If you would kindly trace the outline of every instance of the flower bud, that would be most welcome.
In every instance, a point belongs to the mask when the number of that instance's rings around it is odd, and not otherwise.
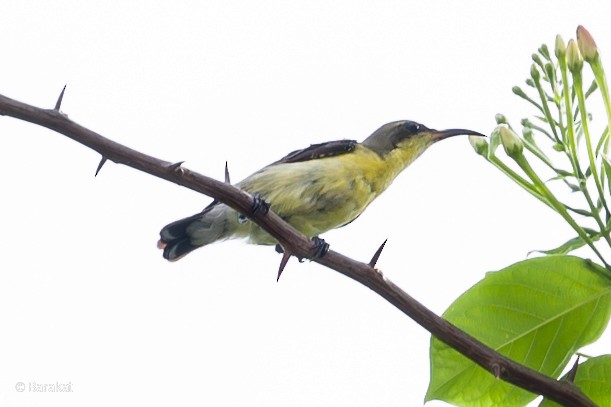
[[[510,128],[503,126],[499,128],[500,139],[503,146],[507,155],[514,159],[522,155],[523,151],[523,142]]]
[[[568,44],[567,51],[567,65],[569,69],[572,73],[580,73],[583,65],[583,60],[580,54],[579,49],[575,41],[571,39]]]
[[[531,56],[532,60],[538,64],[539,65],[543,65],[543,63],[539,55],[533,53]]]
[[[522,130],[522,134],[525,141],[530,144],[534,146],[536,145],[536,143],[534,139],[534,133],[532,129],[527,127],[524,127]]]
[[[564,59],[566,55],[566,46],[563,38],[559,35],[556,36],[555,49],[555,53],[556,57],[560,60]]]
[[[555,80],[555,70],[551,63],[546,63],[544,67],[547,76],[552,84]]]
[[[584,27],[580,25],[577,29],[577,41],[579,49],[583,57],[586,61],[590,63],[595,61],[599,56],[598,49],[596,44],[594,40],[588,31]]]
[[[546,44],[542,44],[539,48],[538,50],[540,54],[544,56],[547,60],[551,60],[548,47]]]
[[[538,82],[540,78],[540,73],[538,70],[536,65],[534,64],[531,65],[531,70],[530,72],[531,76],[535,82]]]
[[[527,96],[522,89],[518,86],[514,86],[513,88],[512,86],[512,92],[517,95],[523,98],[526,98]]]
[[[506,116],[500,113],[497,113],[495,116],[496,123],[499,124],[508,124]]]
[[[469,135],[469,141],[471,145],[477,154],[486,157],[488,153],[488,143],[484,137],[480,136]]]

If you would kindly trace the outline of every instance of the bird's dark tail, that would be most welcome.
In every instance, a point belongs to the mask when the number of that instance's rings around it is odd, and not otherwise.
[[[160,239],[157,244],[158,248],[163,249],[163,257],[170,261],[176,261],[192,251],[208,244],[231,237],[232,231],[237,225],[237,213],[221,203],[213,206],[208,207],[204,211],[186,218],[178,220],[167,225],[160,231]],[[235,220],[231,219],[231,214],[235,215]]]

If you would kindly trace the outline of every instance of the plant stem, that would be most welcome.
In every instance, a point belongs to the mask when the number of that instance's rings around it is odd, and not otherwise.
[[[546,118],[555,138],[556,142],[560,142],[556,129],[555,123],[550,111],[549,106],[547,102],[547,96],[544,91],[538,78],[533,78],[542,103],[542,107]]]
[[[592,146],[585,103],[585,98],[583,92],[582,79],[581,72],[577,71],[573,73],[573,84],[578,100],[578,104],[581,117],[581,123],[585,138],[590,168],[598,193],[600,202],[601,202],[605,209],[607,216],[611,216],[611,213],[607,205],[601,180],[599,177],[596,160]],[[593,214],[602,234],[610,246],[611,244],[611,238],[607,229],[600,216],[599,211],[596,211],[590,199],[588,199]]]
[[[602,65],[598,59],[590,64],[597,84],[599,89],[605,106],[608,122],[607,130],[602,137],[605,138],[603,150],[606,155],[608,154],[610,142],[609,129],[611,129],[611,102],[605,74]]]
[[[567,120],[565,145],[568,145],[568,155],[574,172],[579,182],[581,189],[581,184],[583,177],[579,164],[577,156],[577,151],[574,132],[574,123],[572,115],[572,109],[570,97],[570,91],[568,83],[567,66],[566,61],[560,60],[560,68],[562,77],[564,101]]]
[[[520,186],[528,192],[533,196],[549,207],[553,209],[555,208],[547,201],[545,197],[540,194],[535,186],[530,183],[510,168],[495,156],[487,158],[489,162],[496,166],[497,168]]]
[[[522,153],[514,158],[518,164],[530,178],[539,191],[549,203],[569,224],[586,243],[601,261],[606,268],[611,271],[611,266],[607,263],[602,255],[598,250],[589,236],[582,227],[578,225],[568,212],[565,206],[559,202],[532,168]]]

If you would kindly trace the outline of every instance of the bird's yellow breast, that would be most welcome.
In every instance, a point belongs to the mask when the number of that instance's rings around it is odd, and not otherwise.
[[[382,192],[389,186],[392,181],[407,164],[402,157],[390,155],[383,158],[362,145],[357,145],[352,152],[336,156],[299,162],[274,164],[259,171],[237,185],[249,193],[259,193],[271,206],[272,210],[305,235],[312,237],[349,223],[362,213],[367,206]],[[274,243],[273,239],[254,224],[250,223],[241,233],[247,235],[256,243]]]

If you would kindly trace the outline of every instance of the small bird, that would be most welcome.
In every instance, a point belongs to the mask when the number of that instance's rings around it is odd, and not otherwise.
[[[387,188],[398,175],[430,146],[436,142],[457,135],[484,135],[474,131],[463,129],[433,130],[413,121],[403,120],[385,124],[360,143],[353,140],[341,140],[311,145],[304,149],[295,151],[256,172],[237,184],[239,188],[264,200],[274,212],[306,236],[316,239],[322,233],[351,223]],[[176,261],[197,248],[219,241],[234,238],[247,238],[250,243],[265,245],[277,244],[274,238],[253,222],[227,205],[215,201],[198,214],[170,223],[161,230],[158,245],[167,260]]]

